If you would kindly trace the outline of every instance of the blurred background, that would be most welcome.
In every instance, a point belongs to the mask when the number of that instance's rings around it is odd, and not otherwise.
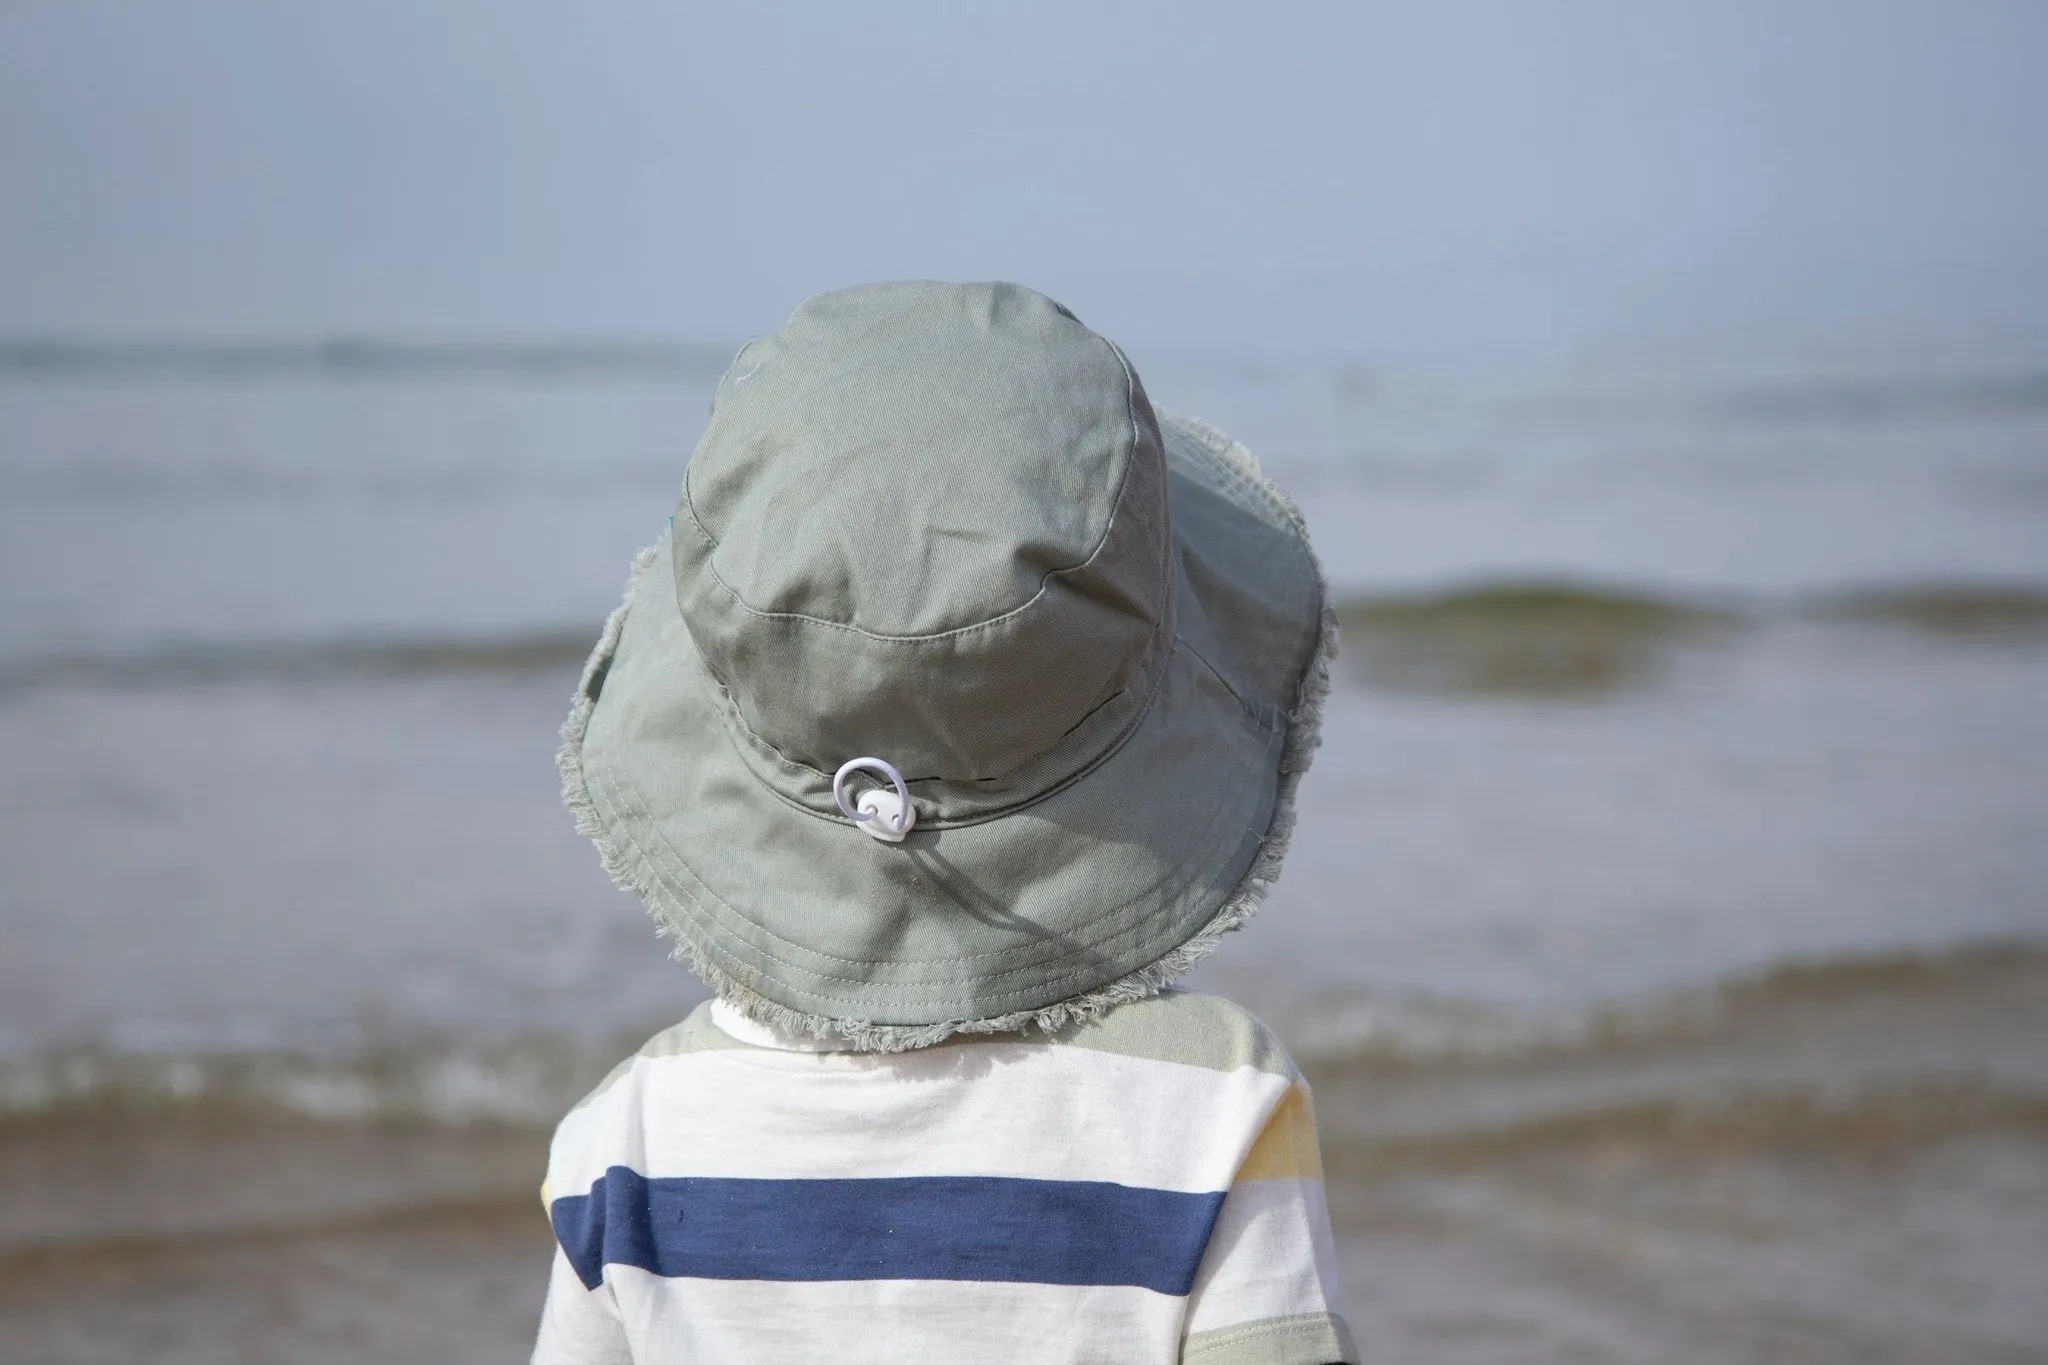
[[[1343,602],[1347,655],[1288,875],[1262,918],[1194,983],[1238,995],[1282,1031],[1315,1081],[1353,1324],[1376,1361],[2048,1361],[2048,6],[2028,0],[1477,0],[1424,4],[593,4],[12,0],[0,17],[0,1358],[23,1361],[522,1360],[537,1315],[549,1240],[535,1191],[550,1123],[612,1061],[702,997],[560,810],[551,750],[578,666],[638,547],[661,528],[725,359],[814,291],[882,277],[1013,278],[1052,293],[1127,348],[1160,405],[1224,425],[1297,494]]]

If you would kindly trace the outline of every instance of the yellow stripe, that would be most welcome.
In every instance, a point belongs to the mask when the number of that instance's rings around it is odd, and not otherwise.
[[[1268,1178],[1322,1179],[1323,1173],[1316,1136],[1312,1102],[1305,1084],[1296,1083],[1275,1109],[1237,1174],[1237,1181]]]

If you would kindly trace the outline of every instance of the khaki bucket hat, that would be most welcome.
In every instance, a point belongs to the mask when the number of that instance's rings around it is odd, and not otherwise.
[[[755,1019],[880,1051],[925,1046],[959,1033],[1052,1028],[1162,989],[1253,913],[1280,868],[1297,784],[1313,752],[1335,639],[1334,614],[1299,513],[1246,450],[1209,426],[1155,411],[1123,353],[1050,299],[1017,285],[900,282],[814,296],[775,334],[744,346],[719,384],[666,535],[636,558],[627,590],[583,672],[559,758],[566,800],[617,882],[639,895],[682,956],[723,996]]]

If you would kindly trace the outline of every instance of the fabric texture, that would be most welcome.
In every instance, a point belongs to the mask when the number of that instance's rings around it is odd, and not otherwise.
[[[558,1241],[535,1357],[537,1365],[595,1362],[965,1361],[1309,1365],[1358,1359],[1341,1317],[1310,1095],[1283,1049],[1251,1015],[1217,998],[1171,991],[1048,1034],[959,1039],[918,1051],[879,1054],[774,1029],[715,1002],[649,1042],[563,1120],[555,1135],[543,1195]]]
[[[1201,423],[1158,414],[1123,354],[1052,301],[1018,286],[910,283],[852,289],[811,299],[778,334],[748,344],[720,384],[667,534],[636,561],[626,600],[605,627],[564,726],[563,794],[616,880],[636,893],[713,989],[752,1019],[881,1051],[927,1046],[955,1034],[1056,1028],[1163,988],[1256,910],[1286,851],[1295,787],[1315,748],[1335,621],[1298,512],[1242,446]],[[895,764],[907,779],[916,826],[899,845],[865,837],[831,796],[837,765],[868,754]]]

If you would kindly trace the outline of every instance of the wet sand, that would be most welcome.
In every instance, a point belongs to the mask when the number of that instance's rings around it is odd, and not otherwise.
[[[1436,1365],[1551,1365],[1664,1361],[1703,1365],[1881,1362],[1920,1365],[2011,1365],[2048,1360],[2048,1138],[1987,1134],[1891,1151],[1842,1154],[1825,1144],[1701,1146],[1682,1151],[1652,1138],[1559,1143],[1493,1168],[1396,1174],[1338,1194],[1341,1257],[1360,1341],[1380,1360]]]
[[[0,1130],[0,1360],[28,1362],[191,1362],[494,1361],[524,1358],[531,1342],[551,1242],[536,1190],[547,1135],[535,1129],[339,1123],[221,1111],[100,1110],[15,1120]]]
[[[1851,1362],[2006,1365],[2048,1361],[2048,954],[2019,945],[1772,973],[1661,1008],[1621,1012],[1579,1038],[1420,1060],[1364,1050],[1310,1061],[1351,1318],[1375,1361],[1490,1365],[1659,1360],[1715,1365]],[[434,1360],[448,1365],[523,1358],[538,1311],[550,1239],[535,1193],[547,1138],[536,1126],[326,1121],[196,1105],[181,1109],[106,1106],[15,1120],[0,1129],[0,1359],[29,1362]]]
[[[546,1275],[548,1229],[531,1199],[419,1210],[314,1225],[45,1249],[0,1258],[0,1359],[24,1362],[154,1362],[201,1365],[235,1362],[317,1365],[346,1362],[435,1361],[444,1365],[521,1360],[529,1353]]]
[[[1558,1141],[1505,1162],[1383,1172],[1332,1190],[1351,1319],[1375,1361],[1478,1365],[1667,1361],[1712,1365],[1786,1365],[1790,1362],[1923,1362],[1927,1365],[2013,1365],[2048,1360],[2048,1219],[2048,1134],[1984,1133],[1846,1157],[1816,1143],[1803,1150],[1629,1139]],[[27,1362],[275,1362],[288,1365],[425,1359],[455,1365],[523,1359],[530,1346],[550,1249],[544,1217],[529,1196],[298,1224],[23,1250],[0,1258],[0,1359]]]

